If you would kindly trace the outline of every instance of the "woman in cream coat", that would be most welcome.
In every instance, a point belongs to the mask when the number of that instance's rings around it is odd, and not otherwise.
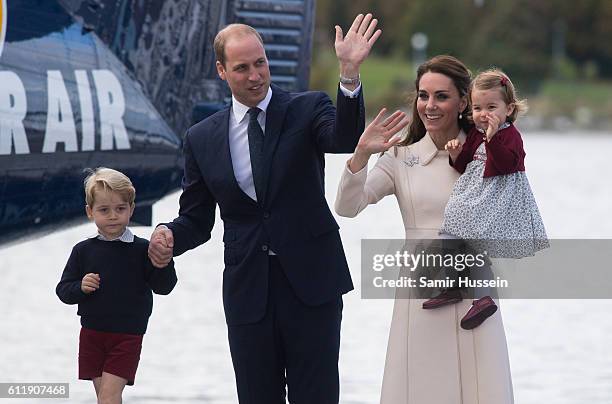
[[[437,238],[443,217],[444,209],[459,174],[449,165],[449,156],[443,145],[455,137],[463,140],[469,127],[467,93],[470,81],[470,71],[458,60],[449,56],[437,56],[420,66],[417,72],[416,95],[413,105],[413,118],[407,139],[401,141],[393,135],[404,125],[402,113],[397,112],[386,120],[382,120],[383,111],[366,129],[342,176],[335,205],[336,211],[341,216],[354,217],[370,204],[374,204],[387,195],[396,195],[408,238]],[[459,303],[431,310],[422,309],[422,299],[396,299],[393,313],[383,380],[381,404],[503,404],[514,403],[505,334],[499,310],[479,327],[468,331],[459,326],[460,318],[470,309],[471,301],[465,300]],[[367,173],[367,163],[370,155],[384,152],[371,171]]]

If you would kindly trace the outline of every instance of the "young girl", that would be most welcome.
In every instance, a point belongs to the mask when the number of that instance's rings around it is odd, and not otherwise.
[[[514,125],[517,116],[526,110],[526,102],[517,99],[515,89],[508,76],[496,68],[480,73],[473,81],[468,94],[475,126],[468,134],[463,144],[457,139],[449,141],[446,146],[454,168],[462,174],[455,185],[446,207],[441,232],[442,236],[475,241],[477,246],[484,249],[490,258],[518,258],[533,256],[535,252],[548,247],[547,235],[526,175],[524,163],[525,154],[520,134]],[[474,301],[472,307],[461,321],[461,326],[466,329],[475,328],[496,311],[497,307],[489,295]]]

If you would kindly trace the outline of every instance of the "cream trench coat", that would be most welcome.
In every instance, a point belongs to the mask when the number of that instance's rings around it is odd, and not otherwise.
[[[472,301],[464,300],[458,304],[431,310],[422,310],[420,299],[396,299],[393,313],[386,358],[381,398],[381,404],[513,404],[513,393],[506,340],[500,310],[478,327],[469,331],[460,328],[460,320],[470,307]],[[398,200],[407,238],[437,238],[445,207],[459,174],[448,164],[448,152],[438,150],[427,133],[420,141],[410,146],[397,148],[397,157],[392,149],[379,158],[374,168],[368,174],[367,167],[354,174],[346,168],[342,176],[335,205],[336,212],[341,216],[354,217],[370,204],[375,204],[385,196],[394,194]]]

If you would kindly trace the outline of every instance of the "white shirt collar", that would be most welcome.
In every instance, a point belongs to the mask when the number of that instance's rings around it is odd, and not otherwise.
[[[232,95],[232,108],[234,116],[236,120],[236,123],[240,123],[244,118],[250,108],[247,106],[241,103]],[[265,113],[270,102],[272,95],[272,90],[270,85],[267,93],[265,97],[257,106],[260,109]]]
[[[99,240],[106,241],[119,241],[123,242],[130,243],[134,241],[134,236],[130,229],[126,227],[126,228],[122,235],[118,237],[113,239],[109,239],[102,235],[99,231],[95,234],[89,237],[90,238],[98,238]]]

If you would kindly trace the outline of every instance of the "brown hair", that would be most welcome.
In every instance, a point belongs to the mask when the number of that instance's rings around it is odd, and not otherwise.
[[[412,120],[408,128],[408,134],[404,140],[397,145],[404,146],[412,144],[418,141],[424,137],[426,130],[424,125],[418,114],[417,108],[417,104],[420,80],[425,73],[429,72],[442,74],[450,78],[457,89],[461,97],[466,96],[470,87],[471,73],[469,69],[459,60],[452,56],[446,55],[438,55],[425,62],[418,67],[415,82],[415,89],[412,99]],[[458,119],[460,128],[467,132],[471,125],[469,114],[469,104],[462,113],[462,118]]]
[[[135,195],[135,189],[130,180],[127,176],[120,172],[109,168],[101,167],[89,171],[89,173],[84,182],[86,204],[92,209],[95,202],[95,192],[101,190],[119,193],[122,198],[132,206],[134,205]]]
[[[233,36],[241,36],[254,35],[262,45],[264,44],[261,35],[250,25],[236,23],[228,25],[220,31],[217,34],[214,40],[214,49],[216,61],[220,62],[225,68],[225,54],[224,52],[226,43],[229,38]]]
[[[518,116],[525,113],[528,110],[527,101],[518,99],[516,90],[512,82],[506,74],[501,70],[496,68],[492,68],[478,74],[473,81],[468,92],[468,98],[471,106],[472,103],[471,96],[474,89],[481,90],[499,89],[503,100],[507,105],[514,104],[514,110],[511,115],[507,117],[507,122],[515,122]]]

